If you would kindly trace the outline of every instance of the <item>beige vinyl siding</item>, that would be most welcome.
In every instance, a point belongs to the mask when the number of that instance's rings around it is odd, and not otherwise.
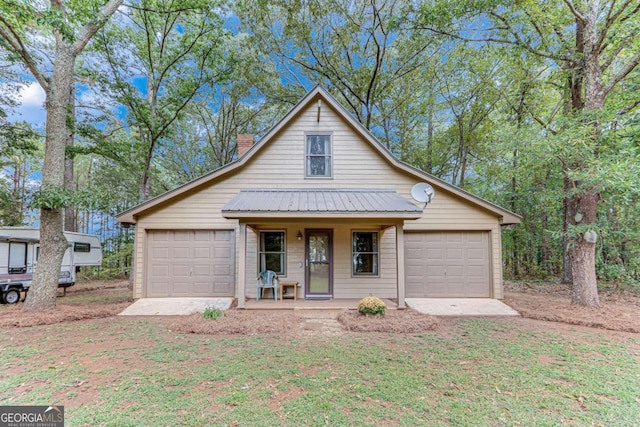
[[[144,275],[146,238],[146,230],[138,225],[135,231],[134,262],[134,266],[135,272],[134,277],[133,298],[137,299],[145,297],[143,290]]]
[[[238,221],[222,217],[221,208],[242,189],[257,188],[347,188],[392,189],[411,201],[410,189],[418,181],[414,176],[395,169],[366,142],[326,104],[322,102],[319,124],[317,120],[317,103],[313,103],[290,122],[242,168],[146,212],[138,218],[137,229],[134,297],[143,297],[145,229],[235,229],[238,237]],[[436,192],[435,200],[426,208],[423,219],[406,222],[406,230],[491,230],[493,248],[492,259],[493,286],[501,298],[500,232],[497,217],[435,186]],[[395,277],[395,231],[393,227],[380,234],[384,239],[385,251],[391,251],[387,236],[393,235],[393,257],[384,256],[384,263],[392,258],[393,263],[382,266],[380,280],[357,278],[351,278],[350,267],[341,264],[339,260],[350,259],[350,254],[335,252],[334,296],[338,298],[358,297],[366,287],[371,287],[371,293],[381,292],[379,296],[388,298],[397,296]],[[333,177],[329,179],[305,179],[305,133],[332,131]],[[300,253],[304,259],[303,243],[294,238],[299,227],[287,231],[288,272],[287,279],[304,281],[304,268],[292,268],[291,263]],[[255,294],[254,274],[255,270],[255,234],[248,230],[248,255],[246,272],[248,297]],[[334,246],[349,251],[351,245],[344,242],[353,227],[335,227]],[[312,228],[306,225],[299,228]],[[327,228],[326,224],[318,228]]]

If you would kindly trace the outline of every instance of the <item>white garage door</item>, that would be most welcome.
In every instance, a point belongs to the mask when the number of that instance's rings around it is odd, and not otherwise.
[[[427,298],[450,297],[454,298],[475,297],[490,297],[489,262],[489,232],[414,232],[405,234],[405,256],[406,296],[416,298]]]
[[[235,285],[234,275],[235,243],[234,230],[177,231],[148,231],[148,251],[149,257],[147,271],[147,297],[234,297]]]

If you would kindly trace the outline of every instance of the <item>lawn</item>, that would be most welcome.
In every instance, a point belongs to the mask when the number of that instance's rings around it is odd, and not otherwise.
[[[319,334],[303,335],[216,336],[179,333],[171,329],[172,319],[110,317],[26,328],[5,328],[0,336],[3,369],[0,373],[0,404],[64,404],[67,426],[280,426],[317,425],[542,426],[638,426],[640,422],[640,335],[616,332],[523,319],[461,319],[444,321],[436,331],[414,334],[345,333],[329,336]]]

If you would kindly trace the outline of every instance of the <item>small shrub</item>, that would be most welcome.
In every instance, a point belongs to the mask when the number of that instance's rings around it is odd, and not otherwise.
[[[358,305],[358,312],[361,314],[371,314],[384,316],[387,308],[383,301],[379,298],[370,296],[371,297],[366,297],[361,300]]]
[[[211,320],[216,320],[221,317],[223,316],[223,312],[220,310],[216,308],[210,307],[206,307],[203,313],[203,318]]]

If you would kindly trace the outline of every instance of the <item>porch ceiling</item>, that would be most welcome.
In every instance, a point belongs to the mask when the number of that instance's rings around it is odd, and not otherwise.
[[[356,190],[328,189],[250,189],[243,190],[222,207],[222,215],[227,218],[277,218],[300,217],[321,218],[389,218],[416,219],[422,217],[422,209],[392,190],[378,189]]]

